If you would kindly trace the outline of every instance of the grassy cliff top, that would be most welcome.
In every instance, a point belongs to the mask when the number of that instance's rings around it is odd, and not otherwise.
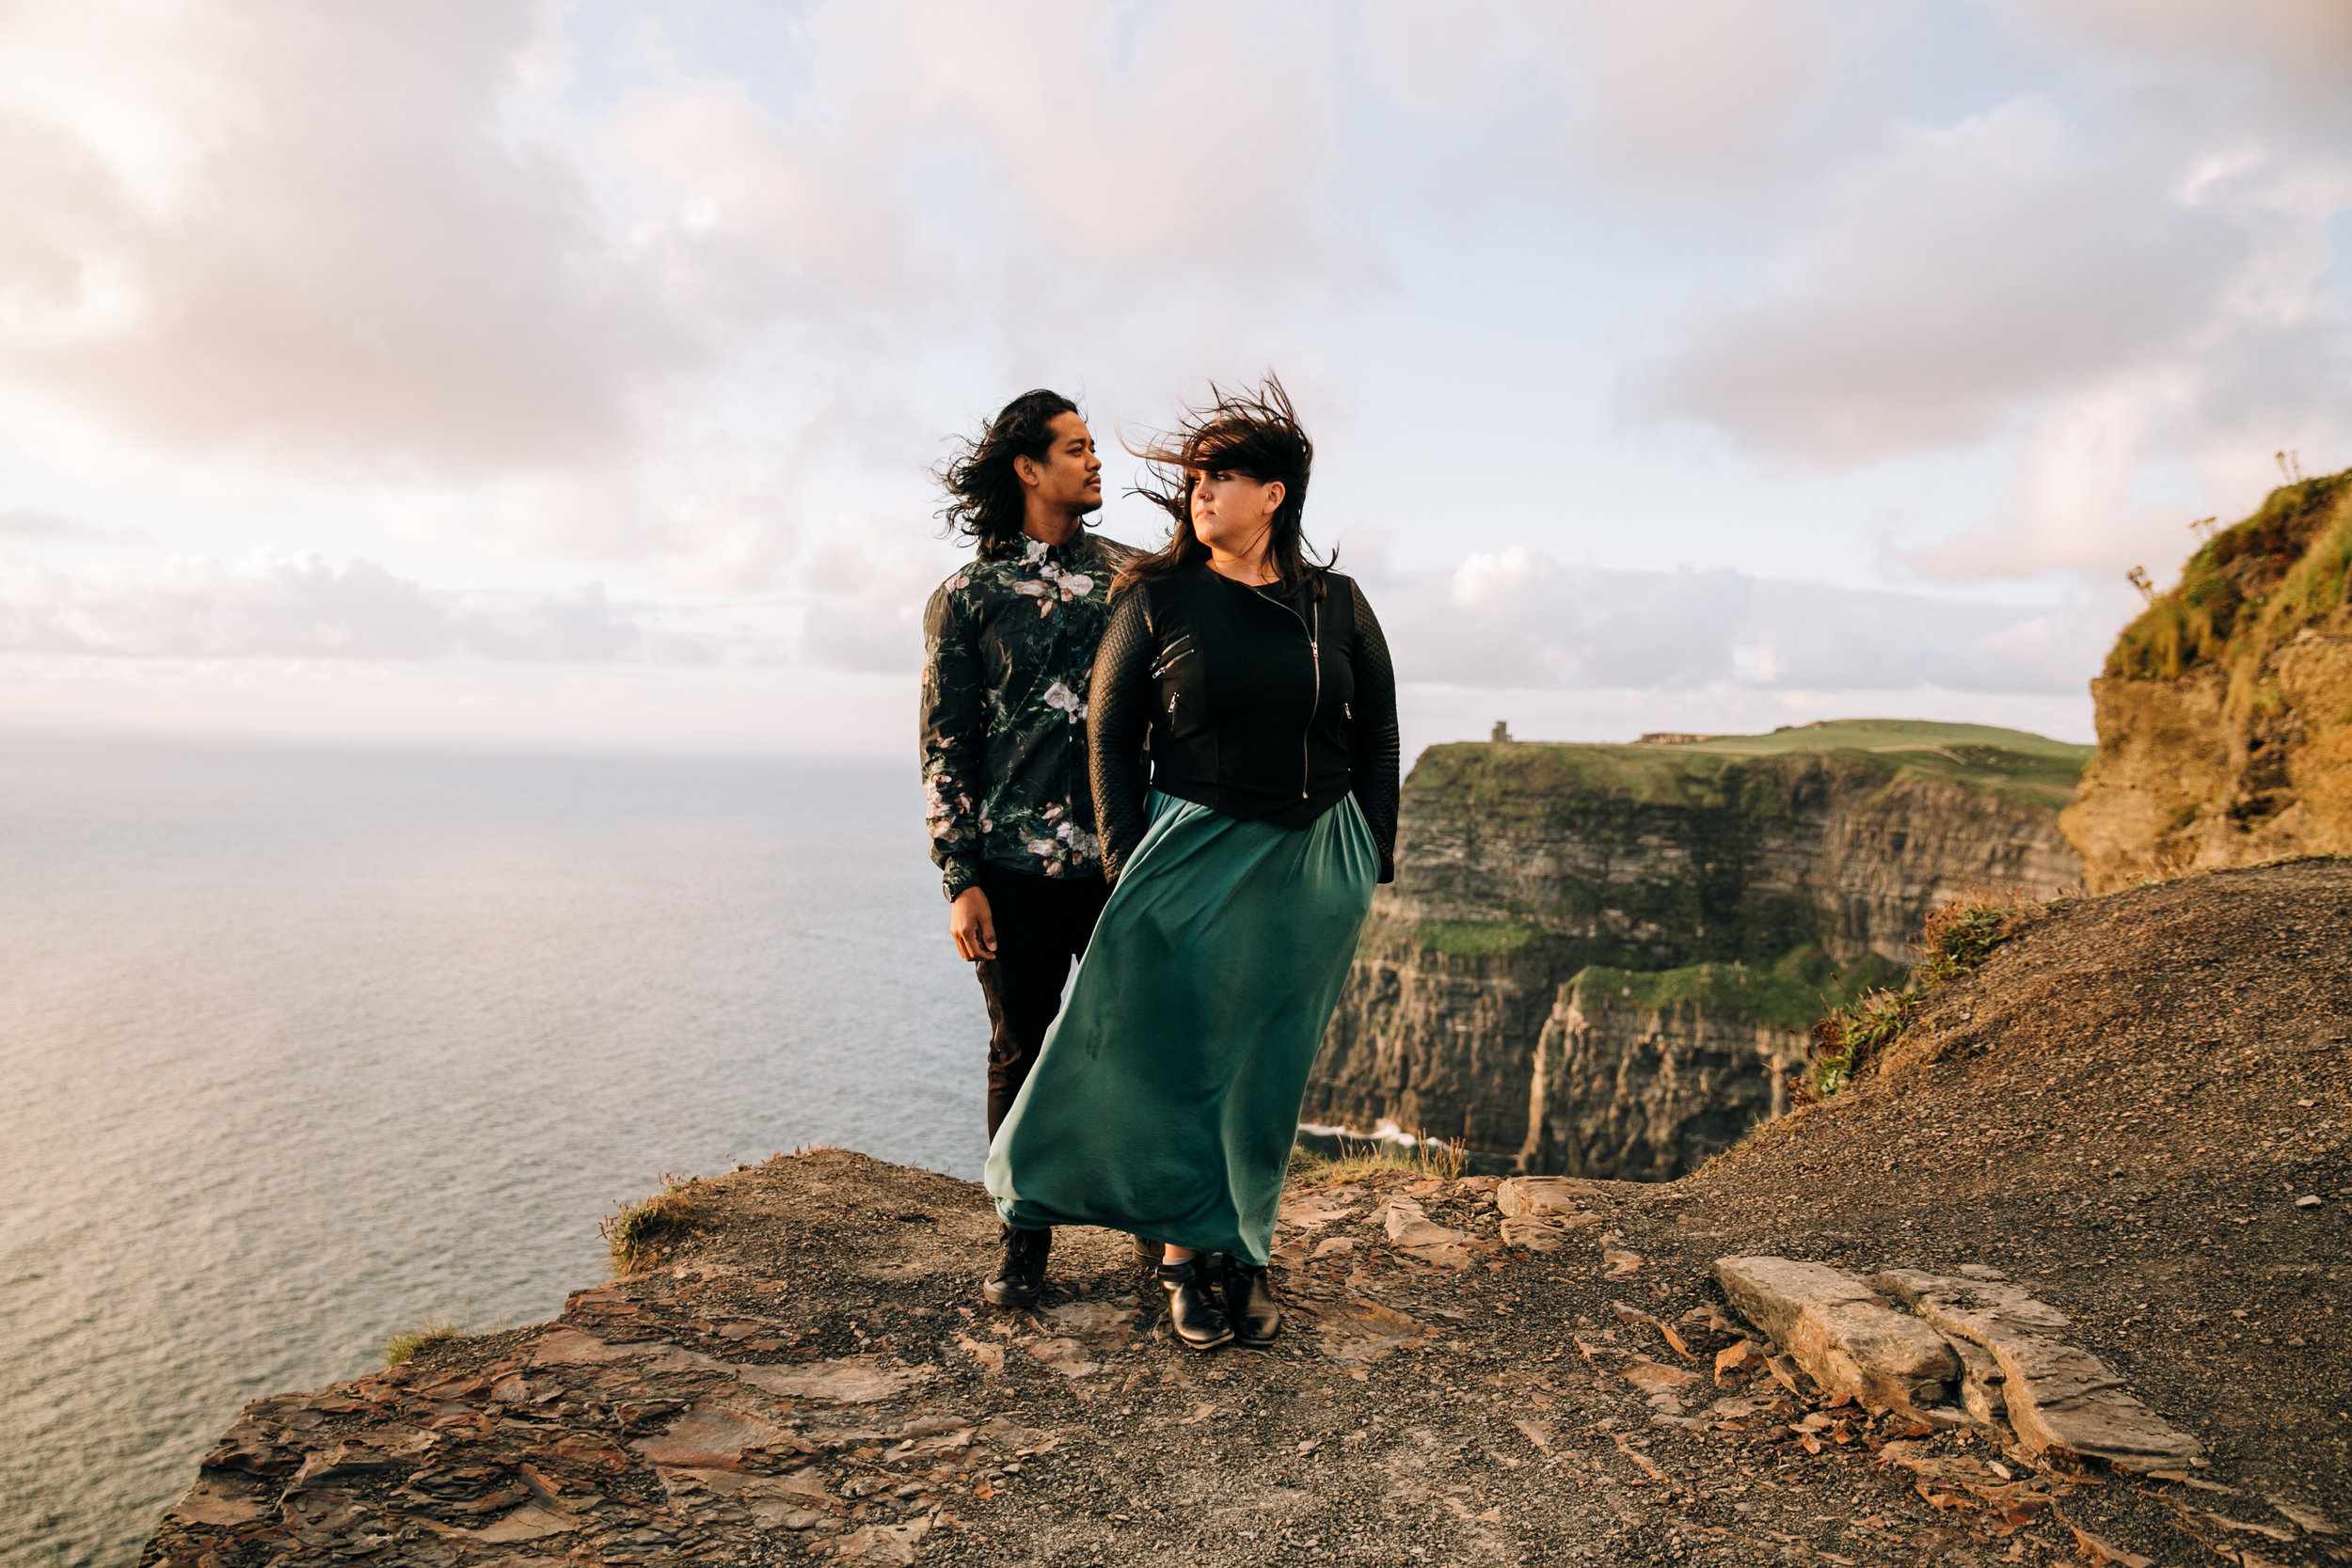
[[[1409,784],[1416,792],[1498,789],[1516,791],[1599,790],[1645,801],[1686,801],[1717,789],[1726,776],[1757,760],[1831,753],[1862,758],[1890,773],[1920,773],[2057,807],[2068,803],[2095,748],[1992,726],[1902,720],[1839,720],[1785,728],[1767,734],[1619,744],[1463,742],[1429,747],[1417,761]]]
[[[2189,558],[2175,587],[2153,598],[2147,610],[2123,630],[2106,662],[2106,675],[2149,679],[2175,678],[2201,667],[2241,675],[2306,625],[2344,606],[2352,590],[2352,470],[2275,488],[2254,515],[2213,535]]]

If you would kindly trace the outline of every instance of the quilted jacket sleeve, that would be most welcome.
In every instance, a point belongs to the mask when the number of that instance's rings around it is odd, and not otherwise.
[[[1127,859],[1140,844],[1149,821],[1146,806],[1148,781],[1144,753],[1152,709],[1152,688],[1150,670],[1154,639],[1142,589],[1133,587],[1118,594],[1089,682],[1089,769],[1105,882],[1114,883]]]
[[[1380,857],[1380,883],[1393,882],[1395,876],[1394,853],[1399,810],[1401,750],[1393,668],[1386,640],[1359,583],[1354,586],[1355,626],[1352,652],[1355,691],[1349,738],[1353,792],[1376,842]]]

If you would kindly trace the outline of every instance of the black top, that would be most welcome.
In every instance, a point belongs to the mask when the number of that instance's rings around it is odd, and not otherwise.
[[[1242,818],[1304,828],[1352,791],[1379,847],[1381,882],[1392,881],[1400,755],[1393,672],[1380,626],[1357,584],[1338,573],[1317,573],[1289,597],[1234,582],[1201,563],[1135,584],[1117,594],[1089,683],[1089,760],[1104,874],[1114,879],[1148,828],[1147,787]]]

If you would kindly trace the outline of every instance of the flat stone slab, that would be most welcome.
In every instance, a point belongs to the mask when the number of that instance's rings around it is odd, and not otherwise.
[[[2054,1451],[2141,1470],[2180,1465],[2203,1451],[2199,1440],[2164,1421],[2127,1391],[2122,1379],[2091,1354],[2057,1337],[2069,1320],[2015,1285],[1989,1280],[1953,1278],[1907,1270],[1887,1270],[1872,1276],[1872,1283],[1912,1307],[1921,1321],[1943,1332],[1982,1347],[1998,1363],[2007,1418],[2030,1452]]]
[[[1578,1213],[1578,1200],[1597,1196],[1597,1190],[1592,1181],[1565,1177],[1542,1176],[1509,1178],[1499,1182],[1492,1196],[1497,1207],[1504,1216],[1561,1216]]]
[[[1864,1282],[1827,1265],[1771,1257],[1735,1257],[1717,1259],[1713,1272],[1734,1307],[1787,1351],[1814,1381],[1833,1395],[1846,1394],[1868,1408],[1919,1410],[1945,1402],[1961,1370],[1958,1358],[1942,1335],[1918,1319],[1898,1310]]]

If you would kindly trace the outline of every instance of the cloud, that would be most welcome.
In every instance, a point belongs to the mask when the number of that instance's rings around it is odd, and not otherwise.
[[[1392,570],[1373,552],[1352,550],[1362,575],[1405,680],[1481,690],[1936,690],[1978,693],[2080,693],[2120,622],[2112,605],[2091,601],[2047,607],[1968,601],[1754,577],[1729,570],[1635,572],[1566,564],[1522,546],[1470,557],[1451,570]]]
[[[597,584],[564,594],[513,595],[431,590],[372,562],[357,560],[339,567],[314,556],[295,559],[262,558],[234,566],[206,560],[143,564],[101,563],[68,572],[0,562],[0,650],[11,655],[87,655],[137,658],[239,659],[260,657],[422,660],[467,655],[497,660],[697,663],[711,657],[703,642],[652,626],[637,612],[612,604]]]
[[[0,510],[0,538],[29,539],[72,539],[93,540],[108,537],[107,531],[79,519],[39,509],[18,507]]]
[[[2106,57],[2186,67],[2206,77],[2218,61],[2249,67],[2269,89],[2283,87],[2296,99],[2292,109],[2341,118],[2347,112],[2343,88],[2352,85],[2352,11],[2333,0],[1994,0],[2013,30]]]
[[[534,464],[600,461],[639,436],[644,402],[711,352],[662,283],[603,223],[586,173],[563,148],[516,132],[504,112],[538,35],[541,8],[525,0],[433,0],[389,8],[317,8],[279,0],[158,8],[118,0],[29,0],[0,29],[0,382],[14,404],[83,418],[135,441],[185,453],[243,452],[280,463],[337,465],[387,473],[478,474]]]
[[[2086,146],[2051,103],[2023,98],[1947,130],[1908,133],[1888,154],[1851,174],[1779,264],[1777,280],[1758,294],[1703,306],[1678,345],[1634,392],[1637,408],[1710,422],[1769,454],[1839,467],[1903,452],[1975,442],[1994,434],[2025,404],[2119,374],[2174,362],[2227,324],[2235,285],[2264,261],[2267,224],[2179,192],[2181,170],[2159,162],[2107,155]]]

